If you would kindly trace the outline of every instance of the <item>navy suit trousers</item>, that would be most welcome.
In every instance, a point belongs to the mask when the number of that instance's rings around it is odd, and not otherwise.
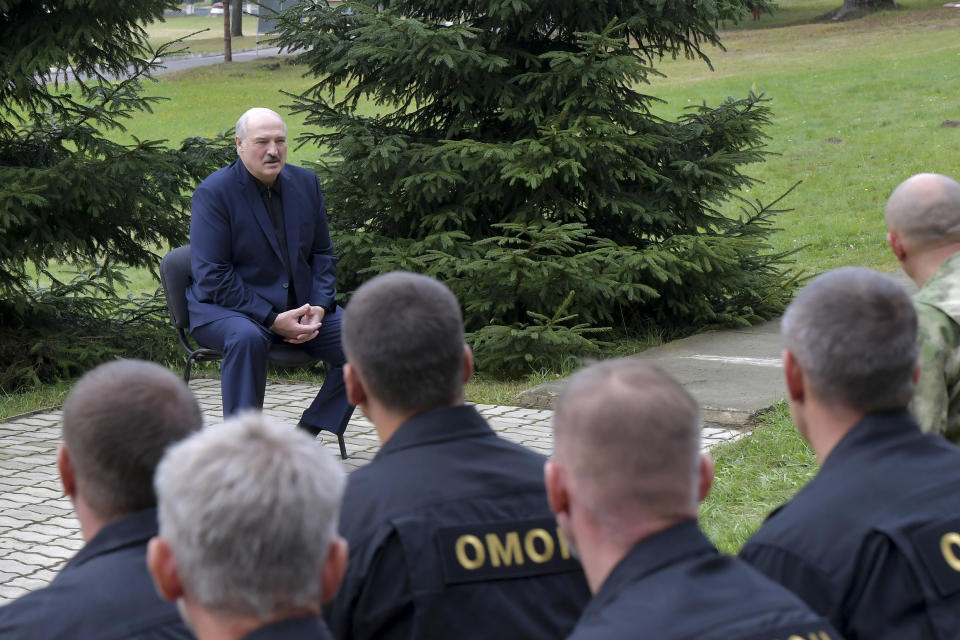
[[[229,316],[195,328],[192,334],[201,345],[220,351],[223,355],[221,370],[221,381],[224,419],[244,409],[259,409],[263,406],[269,350],[273,342],[282,342],[282,338],[274,334],[262,325],[246,317]],[[315,338],[298,346],[326,363],[325,380],[312,404],[304,413],[301,421],[308,426],[342,435],[354,410],[346,398],[342,369],[345,359],[341,344],[341,330],[342,310],[338,306],[333,313],[325,316],[318,334]]]

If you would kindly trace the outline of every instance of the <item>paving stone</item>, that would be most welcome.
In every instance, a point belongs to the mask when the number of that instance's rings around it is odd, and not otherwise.
[[[44,587],[48,584],[47,580],[38,579],[31,576],[17,576],[6,583],[8,586],[21,588],[27,591],[31,591],[35,589]]]
[[[59,559],[53,559],[48,556],[35,553],[18,550],[5,555],[5,559],[10,560],[37,567],[45,567],[59,562]]]
[[[0,530],[5,529],[20,529],[31,523],[27,520],[23,520],[22,516],[19,518],[15,518],[10,515],[4,514],[0,516]]]
[[[4,580],[0,585],[0,600],[4,603],[12,601],[29,592],[27,588],[10,586],[8,580]]]
[[[45,566],[51,566],[56,565],[69,559],[76,555],[77,549],[67,547],[54,544],[47,544],[33,548],[34,552],[47,558]]]
[[[44,545],[54,540],[56,536],[33,531],[30,527],[23,529],[10,531],[5,534],[3,539],[11,539],[32,545]]]
[[[0,572],[13,574],[19,577],[30,575],[36,570],[36,566],[26,564],[16,560],[4,557],[6,558],[0,558]]]

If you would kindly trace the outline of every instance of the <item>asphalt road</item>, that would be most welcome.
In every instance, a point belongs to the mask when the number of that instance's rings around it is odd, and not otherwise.
[[[203,54],[187,56],[173,56],[163,59],[162,66],[153,73],[155,75],[183,70],[201,66],[205,66],[224,62],[224,57],[222,52]],[[259,47],[255,49],[232,51],[232,62],[243,62],[263,58],[275,57],[281,54],[277,47]],[[285,53],[283,55],[290,55]]]

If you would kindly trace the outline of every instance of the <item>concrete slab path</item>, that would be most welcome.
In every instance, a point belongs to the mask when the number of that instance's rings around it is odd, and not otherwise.
[[[704,424],[711,427],[742,428],[751,424],[751,417],[786,397],[781,368],[780,319],[750,327],[706,332],[643,351],[635,357],[652,362],[676,378],[698,401],[702,409]],[[523,406],[544,409],[550,409],[565,382],[559,379],[521,393],[519,403]],[[915,284],[900,270],[888,274],[906,289],[911,295],[917,291]]]

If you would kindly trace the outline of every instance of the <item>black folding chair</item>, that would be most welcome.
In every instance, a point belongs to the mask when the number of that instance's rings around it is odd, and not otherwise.
[[[160,267],[161,281],[172,323],[177,330],[178,338],[188,356],[183,375],[183,380],[189,384],[193,363],[198,362],[222,360],[222,355],[219,351],[201,346],[189,334],[189,314],[186,296],[187,287],[192,283],[190,260],[190,245],[185,245],[172,250],[162,259]],[[315,364],[321,360],[293,345],[282,343],[276,343],[271,346],[268,356],[269,363],[282,367],[303,367]],[[336,434],[342,459],[346,459],[345,441],[342,434]]]

